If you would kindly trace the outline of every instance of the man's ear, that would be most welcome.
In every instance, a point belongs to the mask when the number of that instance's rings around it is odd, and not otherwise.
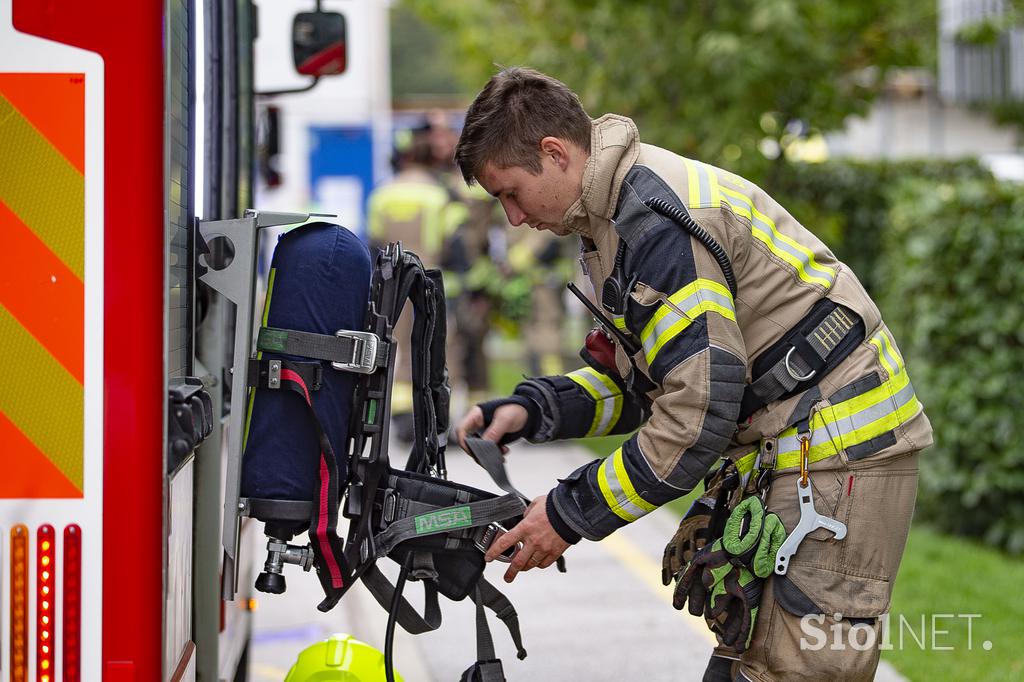
[[[566,142],[559,138],[553,136],[543,137],[540,143],[540,148],[542,156],[550,156],[562,170],[567,170],[570,161],[569,150]]]

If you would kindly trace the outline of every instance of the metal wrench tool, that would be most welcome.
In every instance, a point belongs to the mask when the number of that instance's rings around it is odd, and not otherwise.
[[[836,540],[841,540],[846,536],[847,528],[845,524],[835,519],[817,513],[814,507],[812,488],[809,480],[805,482],[801,477],[797,477],[796,486],[800,504],[800,517],[797,525],[787,537],[785,541],[778,551],[776,557],[775,574],[783,575],[787,572],[790,558],[795,554],[800,544],[808,534],[819,528],[824,528],[834,533]]]

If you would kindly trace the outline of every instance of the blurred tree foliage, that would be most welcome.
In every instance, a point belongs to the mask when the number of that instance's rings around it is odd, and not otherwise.
[[[455,55],[445,48],[442,34],[433,26],[425,22],[411,9],[400,4],[391,7],[390,18],[391,85],[393,99],[400,104],[415,100],[425,95],[465,95],[466,90],[458,80],[456,74]]]
[[[646,141],[760,178],[769,162],[757,151],[767,138],[784,147],[788,135],[840,128],[846,115],[866,112],[888,66],[933,65],[938,4],[931,0],[862,0],[858,2],[818,2],[811,0],[650,0],[642,3],[617,0],[446,0],[403,0],[405,4],[443,31],[463,82],[475,93],[496,70],[496,65],[528,65],[560,78],[578,92],[592,117],[610,111],[635,118]]]
[[[979,179],[952,183],[911,177],[893,187],[890,228],[884,235],[884,257],[878,279],[885,282],[877,300],[901,347],[918,395],[930,417],[935,431],[935,446],[922,455],[919,512],[946,531],[980,537],[1013,553],[1024,553],[1024,451],[1017,441],[1024,426],[1024,394],[1020,389],[1024,357],[1024,308],[1021,304],[1024,271],[1024,196],[1019,185]]]

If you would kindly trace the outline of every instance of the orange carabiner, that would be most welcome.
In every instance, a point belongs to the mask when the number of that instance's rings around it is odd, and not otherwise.
[[[810,438],[809,436],[802,436],[800,439],[800,461],[801,487],[806,487],[808,484],[808,468],[809,460]]]

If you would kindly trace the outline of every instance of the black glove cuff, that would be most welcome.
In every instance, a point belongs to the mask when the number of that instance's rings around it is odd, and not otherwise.
[[[517,404],[526,409],[528,415],[526,423],[521,430],[506,434],[499,439],[499,444],[503,445],[524,437],[528,438],[533,436],[540,420],[540,409],[536,402],[522,395],[513,395],[508,397],[488,401],[478,404],[483,413],[485,430],[494,418],[495,412],[499,407],[510,404]]]
[[[549,521],[556,532],[563,540],[571,545],[578,543],[581,540],[582,536],[571,528],[566,523],[559,514],[553,502],[553,492],[548,494],[546,501],[546,510]]]

